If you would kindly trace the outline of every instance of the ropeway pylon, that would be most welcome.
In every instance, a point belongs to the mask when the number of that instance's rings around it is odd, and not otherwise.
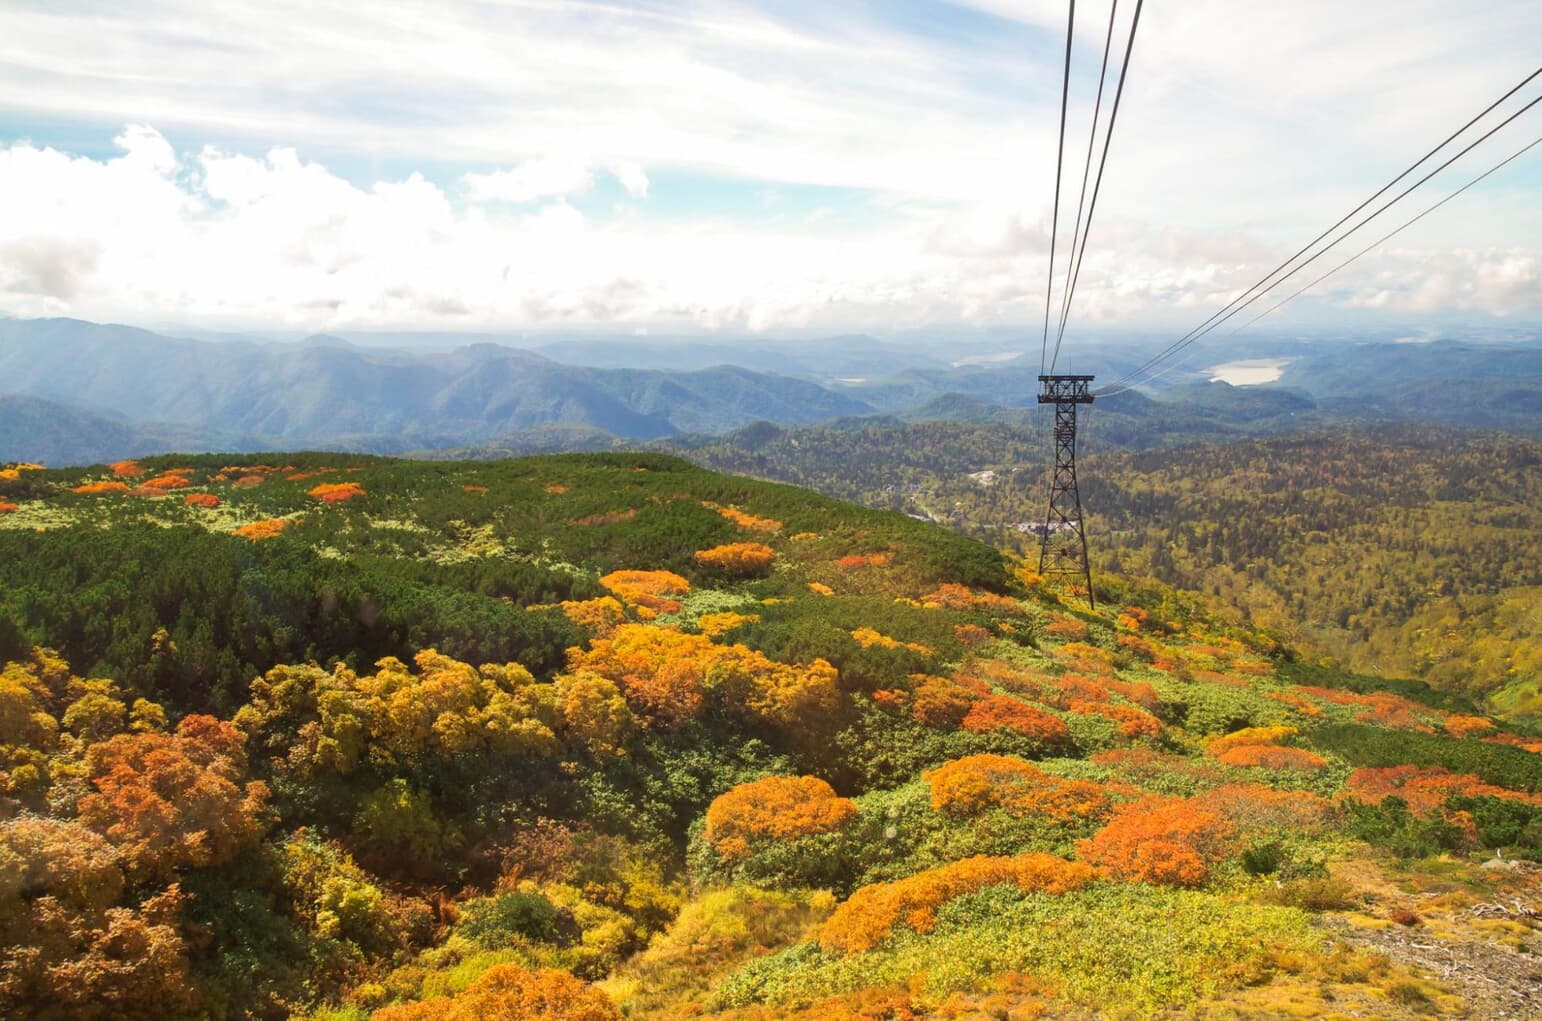
[[[1055,458],[1046,517],[1040,539],[1039,574],[1078,574],[1085,582],[1089,607],[1095,607],[1082,511],[1078,494],[1075,461],[1077,405],[1093,403],[1090,384],[1094,377],[1090,375],[1040,375],[1041,390],[1038,396],[1039,404],[1055,404],[1054,440]]]

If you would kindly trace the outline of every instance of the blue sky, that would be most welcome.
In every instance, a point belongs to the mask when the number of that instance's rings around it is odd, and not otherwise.
[[[0,312],[237,329],[889,331],[927,327],[1033,328],[1043,308],[1065,6],[1039,0],[878,3],[269,2],[235,5],[156,0],[131,5],[53,0],[0,7]],[[1074,330],[1192,326],[1534,68],[1542,11],[1534,2],[1155,0],[1147,5],[1077,302]],[[1542,320],[1542,147],[1282,313],[1278,323]],[[1077,34],[1064,219],[1073,209],[1109,5],[1082,0]],[[1429,202],[1542,133],[1542,105],[1413,197]],[[1122,38],[1134,0],[1122,2],[1115,34]]]

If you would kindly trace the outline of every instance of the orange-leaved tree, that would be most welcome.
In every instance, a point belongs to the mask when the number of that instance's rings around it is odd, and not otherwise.
[[[993,886],[1010,884],[1025,892],[1060,894],[1080,889],[1096,878],[1095,870],[1088,865],[1038,853],[1012,857],[973,857],[914,874],[904,879],[862,887],[836,909],[819,931],[819,941],[826,951],[851,953],[871,949],[890,935],[901,921],[917,932],[928,933],[935,927],[938,908],[957,897]]]
[[[837,795],[826,781],[812,776],[786,777],[773,776],[738,785],[713,800],[706,814],[705,838],[725,860],[745,858],[758,843],[831,832],[841,828],[859,813],[855,803]]]
[[[260,781],[245,782],[246,758],[243,735],[229,723],[208,716],[191,715],[183,719],[173,734],[153,733],[121,734],[87,748],[87,765],[94,790],[79,800],[80,819],[118,846],[130,873],[167,878],[180,868],[221,864],[258,840],[268,825],[268,787]]]

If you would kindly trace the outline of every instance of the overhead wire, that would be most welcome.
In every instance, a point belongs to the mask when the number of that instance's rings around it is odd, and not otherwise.
[[[1041,342],[1041,373],[1044,367],[1048,344],[1050,308],[1054,277],[1054,261],[1057,242],[1058,218],[1069,90],[1069,82],[1074,26],[1075,0],[1070,0],[1064,64],[1059,144],[1057,159],[1056,178],[1048,277],[1047,275],[1043,336]]]
[[[1066,283],[1064,288],[1057,335],[1057,348],[1062,334],[1072,287],[1072,270],[1078,248],[1093,154],[1096,148],[1097,131],[1100,119],[1101,102],[1105,87],[1113,33],[1118,9],[1118,0],[1112,1],[1099,77],[1096,98],[1079,193],[1076,219],[1070,246],[1071,258],[1067,260]]]
[[[1178,350],[1203,336],[1353,234],[1394,204],[1541,100],[1539,96],[1414,184],[1376,211],[1283,276],[1278,274],[1432,158],[1453,141],[1542,73],[1539,67],[1344,216],[1191,331],[1114,383],[1105,395],[1136,379]]]
[[[1076,255],[1074,271],[1071,276],[1054,352],[1050,360],[1050,372],[1053,372],[1063,340],[1066,318],[1069,313],[1079,275],[1080,267],[1097,202],[1128,71],[1144,0],[1137,0],[1109,121],[1087,217],[1086,228],[1082,235],[1080,252]]]
[[[1280,309],[1284,305],[1305,293],[1423,219],[1452,200],[1542,143],[1542,135],[1534,140],[1424,210],[1349,258],[1345,260],[1227,335],[1234,336]]]

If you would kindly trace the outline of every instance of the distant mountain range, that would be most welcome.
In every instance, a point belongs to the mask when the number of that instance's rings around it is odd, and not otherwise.
[[[480,339],[459,347],[385,348],[320,334],[295,344],[181,339],[135,328],[62,320],[0,320],[0,458],[86,463],[165,450],[250,450],[305,447],[379,453],[439,452],[462,456],[494,456],[644,443],[679,446],[753,425],[869,427],[934,421],[1031,427],[1037,419],[1038,362],[1008,350],[963,359],[956,351],[856,336],[781,342],[555,341],[537,351]],[[1090,444],[1137,449],[1273,433],[1337,422],[1403,420],[1472,425],[1542,435],[1542,345],[1491,345],[1444,341],[1426,344],[1356,343],[1290,344],[1280,380],[1267,386],[1231,387],[1192,371],[1153,396],[1131,390],[1098,401],[1089,420]],[[1115,375],[1130,353],[1116,348],[1082,366]]]

